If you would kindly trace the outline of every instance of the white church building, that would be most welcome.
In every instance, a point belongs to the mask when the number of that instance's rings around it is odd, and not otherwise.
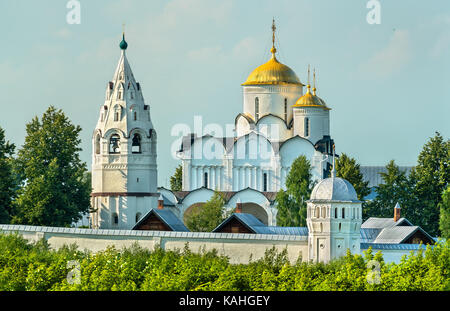
[[[90,229],[44,227],[0,224],[0,232],[18,232],[30,240],[46,239],[51,246],[56,248],[75,243],[81,248],[99,252],[111,244],[119,248],[137,243],[146,248],[181,249],[188,243],[194,251],[216,249],[220,254],[229,256],[231,263],[248,263],[250,259],[262,258],[267,249],[287,250],[289,259],[293,262],[301,256],[302,260],[326,262],[344,255],[348,249],[353,253],[359,253],[370,248],[382,251],[386,262],[399,262],[402,255],[424,248],[420,243],[433,245],[436,240],[419,227],[400,217],[400,205],[395,205],[393,218],[370,218],[362,224],[362,202],[358,200],[354,187],[347,181],[335,176],[333,142],[330,133],[329,107],[316,94],[315,84],[311,92],[309,77],[305,94],[301,82],[292,69],[276,60],[275,27],[273,24],[273,41],[270,60],[254,70],[243,84],[243,111],[236,116],[233,136],[221,137],[188,135],[177,153],[182,163],[182,191],[173,192],[167,189],[157,187],[157,136],[151,120],[150,106],[145,104],[141,85],[135,79],[126,56],[127,44],[124,34],[120,45],[121,55],[112,80],[107,85],[104,104],[100,107],[99,118],[92,137],[92,185],[90,223]],[[275,200],[277,192],[285,187],[286,177],[294,160],[302,154],[311,162],[313,178],[317,181],[307,202],[307,227],[276,227],[277,210]],[[237,210],[212,232],[190,232],[183,223],[184,216],[195,207],[202,205],[213,196],[214,191],[220,191],[225,199],[225,208]]]

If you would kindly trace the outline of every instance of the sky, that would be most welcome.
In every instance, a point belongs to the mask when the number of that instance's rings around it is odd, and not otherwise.
[[[317,92],[330,108],[330,130],[338,153],[345,152],[363,165],[385,165],[393,158],[398,165],[414,165],[425,142],[438,130],[447,140],[450,135],[450,2],[446,0],[423,1],[415,0],[380,0],[380,24],[369,24],[366,17],[369,11],[366,0],[327,1],[323,0],[272,1],[268,0],[172,0],[168,1],[126,0],[80,0],[80,24],[67,23],[68,0],[2,0],[0,4],[2,36],[0,54],[0,126],[5,130],[7,138],[20,148],[26,135],[25,126],[35,116],[41,116],[50,105],[62,109],[74,124],[81,126],[81,159],[91,166],[91,139],[104,99],[106,84],[111,80],[120,56],[119,44],[124,22],[128,45],[127,56],[136,79],[141,84],[146,104],[150,105],[152,122],[158,134],[158,186],[169,186],[169,179],[180,162],[171,155],[172,144],[179,138],[170,134],[176,124],[185,123],[193,128],[194,116],[202,116],[204,125],[214,123],[223,125],[233,123],[236,115],[242,111],[242,84],[253,69],[267,61],[270,55],[272,17],[277,23],[277,59],[294,70],[302,82],[306,84],[308,63],[317,70]]]

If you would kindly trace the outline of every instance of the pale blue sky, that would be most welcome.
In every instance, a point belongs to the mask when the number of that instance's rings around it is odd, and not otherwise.
[[[393,158],[400,165],[414,165],[423,144],[437,130],[447,139],[450,135],[450,2],[446,0],[425,1],[421,0],[395,1],[381,0],[381,25],[369,25],[366,21],[366,0],[327,1],[250,1],[182,0],[163,1],[125,0],[81,1],[81,25],[69,25],[66,21],[66,0],[2,0],[0,4],[2,36],[0,54],[0,85],[1,103],[0,126],[6,130],[7,138],[20,146],[24,142],[25,124],[35,115],[41,115],[50,104],[63,109],[73,122],[82,127],[82,159],[91,165],[91,135],[97,121],[99,108],[103,104],[106,83],[111,79],[120,55],[119,45],[123,23],[126,23],[126,34],[129,45],[127,54],[135,76],[142,85],[146,102],[151,106],[152,120],[159,135],[158,148],[159,185],[166,186],[178,162],[170,157],[170,148],[175,138],[170,136],[170,129],[177,123],[193,124],[193,115],[202,115],[204,123],[230,124],[242,109],[241,84],[252,70],[268,59],[271,40],[270,25],[274,16],[277,23],[278,59],[292,68],[305,84],[308,64],[316,68],[318,93],[331,109],[331,135],[335,139],[337,152],[345,152],[354,157],[363,165],[384,165]]]

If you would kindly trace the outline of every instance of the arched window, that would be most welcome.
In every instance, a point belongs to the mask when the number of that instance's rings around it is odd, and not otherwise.
[[[96,135],[95,144],[95,154],[100,154],[100,135],[98,134]]]
[[[259,119],[259,99],[257,96],[255,99],[255,118],[257,122]]]
[[[136,224],[140,219],[141,217],[141,213],[139,211],[138,213],[136,213],[135,220]]]
[[[207,188],[208,188],[208,174],[206,171],[204,174],[204,187]]]
[[[315,207],[315,217],[318,218],[319,218],[320,214],[319,216],[320,211],[320,207]]]
[[[284,118],[287,123],[288,107],[287,98],[285,98],[284,101]]]
[[[137,111],[133,111],[133,120],[136,121],[137,121]]]
[[[345,207],[343,207],[342,210],[342,218],[345,218]]]
[[[335,218],[338,218],[338,208],[335,208]]]
[[[263,176],[263,191],[265,192],[269,191],[267,190],[268,188],[268,182],[267,173],[264,173]]]
[[[112,221],[114,225],[118,225],[119,221],[119,218],[117,213],[113,213],[112,216]]]
[[[341,223],[339,223],[339,232],[341,232]]]
[[[134,134],[132,141],[132,153],[141,153],[141,137],[138,133]]]
[[[118,134],[113,134],[110,139],[109,148],[109,153],[112,154],[116,154],[120,153],[120,138]]]
[[[310,126],[310,122],[309,118],[305,118],[304,124],[305,128],[304,129],[305,137],[308,137],[309,135]]]

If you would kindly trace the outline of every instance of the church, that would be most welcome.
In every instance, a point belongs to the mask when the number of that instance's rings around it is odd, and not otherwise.
[[[334,142],[330,134],[330,108],[317,94],[314,71],[312,90],[309,69],[306,88],[292,69],[277,60],[275,41],[275,26],[273,22],[271,56],[269,60],[252,71],[242,84],[243,96],[243,108],[234,121],[234,135],[225,137],[188,135],[184,138],[176,155],[182,162],[182,191],[173,191],[157,186],[157,133],[151,121],[151,107],[145,103],[142,87],[135,79],[126,55],[128,46],[124,33],[120,46],[120,58],[112,79],[107,84],[104,103],[99,108],[99,118],[92,137],[92,185],[90,223],[92,234],[108,235],[114,241],[115,235],[148,236],[160,241],[162,237],[173,238],[180,244],[183,239],[191,242],[197,239],[207,247],[224,246],[229,239],[232,255],[244,262],[249,251],[263,252],[264,245],[253,242],[252,234],[271,245],[275,242],[283,246],[287,240],[292,240],[292,252],[302,252],[312,261],[327,261],[345,254],[347,248],[356,254],[369,247],[392,250],[395,256],[418,248],[419,243],[434,244],[435,240],[420,228],[399,217],[401,208],[396,205],[393,219],[370,218],[362,224],[362,201],[358,200],[355,190],[349,182],[335,176]],[[286,179],[293,161],[303,154],[311,163],[313,179],[316,183],[310,198],[304,198],[307,202],[307,228],[276,227],[277,211],[275,197],[280,189],[285,189]],[[183,223],[184,218],[195,208],[199,208],[212,197],[215,191],[221,192],[225,200],[225,209],[231,210],[236,208],[236,212],[211,233],[190,232]],[[236,249],[232,245],[245,241],[250,249]],[[174,235],[159,235],[158,231],[174,231]],[[221,244],[214,244],[219,239]]]

